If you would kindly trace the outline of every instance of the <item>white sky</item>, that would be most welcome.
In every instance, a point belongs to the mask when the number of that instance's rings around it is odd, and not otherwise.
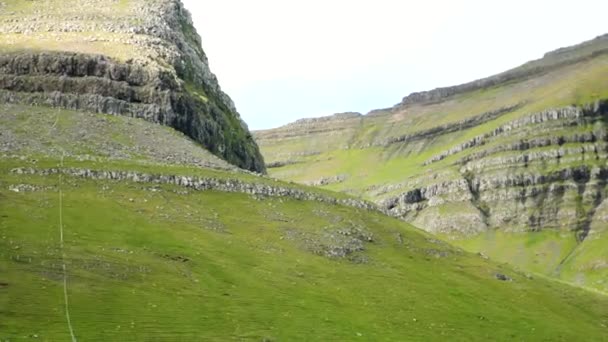
[[[542,56],[545,52],[584,41],[608,32],[608,0],[514,0],[508,1],[476,0],[402,0],[182,0],[191,12],[213,72],[217,75],[223,90],[231,96],[242,116],[252,129],[273,128],[300,118],[328,115],[338,112],[355,111],[366,113],[370,110],[392,106],[411,92],[458,84],[494,74]]]

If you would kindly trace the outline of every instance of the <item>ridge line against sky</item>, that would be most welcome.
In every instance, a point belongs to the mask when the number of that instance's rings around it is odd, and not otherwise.
[[[192,17],[213,71],[217,76],[223,90],[231,96],[243,118],[253,130],[277,127],[301,118],[324,116],[339,112],[353,111],[366,113],[374,109],[390,107],[412,92],[465,83],[510,69],[558,48],[577,44],[608,32],[604,16],[608,11],[608,2],[599,0],[557,1],[540,0],[532,1],[515,0],[508,2],[473,0],[456,1],[442,0],[410,1],[386,0],[317,0],[301,1],[279,0],[183,0]]]

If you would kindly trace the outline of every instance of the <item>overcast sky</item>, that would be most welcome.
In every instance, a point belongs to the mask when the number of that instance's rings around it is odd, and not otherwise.
[[[300,118],[321,116],[347,111],[365,112],[394,105],[410,92],[457,84],[494,74],[542,56],[545,52],[584,41],[608,32],[608,0],[520,0],[502,1],[480,0],[421,0],[417,1],[395,0],[183,0],[192,15],[213,72],[217,75],[223,90],[231,96],[242,116],[252,129],[277,127]]]

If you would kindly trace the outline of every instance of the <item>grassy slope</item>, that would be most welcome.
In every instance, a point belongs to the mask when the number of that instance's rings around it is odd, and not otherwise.
[[[559,277],[577,284],[595,284],[596,288],[608,289],[608,249],[605,247],[608,246],[608,233],[605,225],[596,225],[592,227],[592,234],[569,255],[560,266],[557,271]]]
[[[80,340],[259,340],[263,338],[282,340],[398,340],[402,339],[425,340],[449,337],[459,340],[508,340],[512,339],[573,340],[582,337],[599,341],[608,334],[608,298],[541,278],[530,279],[516,271],[439,243],[404,223],[381,215],[343,207],[281,199],[255,200],[248,195],[211,192],[177,194],[168,186],[151,193],[139,184],[88,181],[66,178],[61,186],[58,177],[13,176],[3,166],[0,180],[0,275],[0,339],[19,340],[36,335],[44,341],[69,339],[64,316],[59,238],[59,186],[63,191],[63,217],[71,318]],[[314,234],[352,222],[363,225],[375,235],[362,254],[370,261],[361,264],[343,260],[331,260],[307,251],[299,240],[288,239],[288,232]],[[16,183],[38,184],[54,190],[15,193],[7,190],[7,185]],[[495,279],[497,271],[515,278],[514,282],[502,282]],[[397,234],[402,236],[404,243],[398,243]]]
[[[0,42],[0,53],[28,50],[39,51],[69,51],[90,54],[100,54],[109,56],[120,61],[124,61],[141,56],[141,52],[132,45],[124,43],[128,38],[140,36],[127,34],[104,32],[47,32],[27,32],[17,34],[4,33]],[[72,20],[81,17],[83,13],[87,13],[93,22],[111,23],[115,18],[127,17],[132,11],[133,1],[129,0],[111,1],[101,6],[95,6],[95,12],[91,11],[91,4],[83,0],[70,1],[60,0],[51,1],[40,4],[32,1],[12,0],[4,0],[4,7],[0,13],[0,18],[8,20],[21,19],[31,17],[36,17],[36,22],[43,26],[48,23],[56,25],[58,20]],[[43,12],[35,12],[42,8]],[[40,18],[42,14],[49,16]],[[137,20],[134,16],[133,20]]]
[[[517,265],[525,269],[544,274],[553,274],[563,260],[566,259],[571,252],[577,245],[576,238],[569,232],[542,231],[531,233],[506,233],[499,231],[490,231],[474,237],[460,240],[453,240],[451,241],[468,250],[481,252],[499,260],[508,260],[513,264]]]
[[[500,340],[523,339],[547,340],[602,339],[608,334],[608,299],[604,296],[539,277],[531,278],[516,270],[455,249],[406,224],[380,214],[338,206],[279,198],[259,199],[243,194],[186,191],[182,188],[124,182],[94,181],[65,177],[18,176],[9,171],[17,167],[50,168],[61,164],[54,151],[76,146],[63,167],[121,170],[228,178],[298,187],[247,174],[165,164],[143,159],[109,159],[99,147],[87,150],[94,160],[78,158],[78,144],[60,139],[73,133],[69,118],[92,119],[75,113],[52,111],[62,119],[53,126],[39,107],[21,120],[4,122],[18,132],[24,121],[41,120],[33,139],[55,148],[41,149],[34,159],[29,149],[23,150],[27,158],[3,157],[0,161],[0,340],[69,340],[63,301],[62,254],[66,259],[71,320],[79,340],[93,341],[122,340],[174,341],[207,340],[436,340],[448,337],[458,340]],[[375,240],[346,259],[330,259],[314,253],[331,232],[356,225],[372,233]],[[101,128],[111,140],[130,141],[148,126],[118,116]],[[60,249],[59,189],[63,193],[62,206],[65,248]],[[14,192],[10,187],[21,184],[36,186],[38,190]],[[496,273],[506,274],[515,280],[507,283],[494,278]],[[120,123],[130,127],[131,135],[124,136]],[[95,135],[93,131],[84,132],[83,142]],[[175,140],[186,139],[174,133]],[[178,142],[167,146],[184,146]]]
[[[202,148],[201,145],[185,138],[183,134],[168,127],[126,117],[88,113],[45,107],[33,108],[29,106],[4,104],[0,109],[0,126],[3,127],[0,137],[0,154],[24,156],[35,158],[49,156],[60,157],[63,153],[68,159],[79,160],[97,160],[101,164],[137,163],[143,165],[201,165],[227,170],[236,168]]]

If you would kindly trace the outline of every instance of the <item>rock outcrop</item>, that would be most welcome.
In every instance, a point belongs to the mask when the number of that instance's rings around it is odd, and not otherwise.
[[[136,117],[175,128],[201,144],[216,155],[242,168],[258,172],[265,172],[264,162],[252,137],[230,99],[221,89],[216,78],[211,72],[198,35],[193,26],[190,15],[179,0],[132,1],[125,7],[116,7],[112,13],[106,8],[93,12],[99,8],[116,6],[97,0],[80,0],[73,4],[66,2],[43,2],[41,10],[16,12],[1,15],[0,33],[6,37],[1,45],[8,51],[0,56],[0,102],[48,106],[99,113]],[[10,39],[17,34],[25,45]],[[74,13],[70,6],[81,9],[82,13]],[[30,43],[41,47],[35,50],[28,47]],[[48,41],[51,35],[59,46]]]
[[[373,211],[381,211],[375,204],[354,198],[340,198],[301,189],[273,184],[267,184],[263,182],[248,182],[234,178],[224,178],[202,177],[167,174],[152,174],[133,171],[115,171],[72,168],[53,168],[47,169],[25,168],[15,168],[10,173],[17,175],[34,175],[43,176],[62,175],[87,179],[99,180],[122,181],[149,184],[164,184],[173,185],[199,191],[211,190],[236,193],[243,193],[258,197],[283,197],[306,201],[315,201],[335,205],[348,206]]]
[[[498,228],[516,231],[556,228],[576,231],[578,238],[583,240],[588,234],[596,209],[606,196],[606,185],[608,181],[608,137],[605,123],[608,117],[608,101],[598,101],[583,107],[568,107],[540,112],[509,122],[490,132],[430,159],[427,163],[439,161],[451,155],[466,154],[455,162],[461,172],[459,178],[419,187],[411,188],[413,184],[428,184],[428,180],[420,182],[414,180],[400,184],[401,189],[410,189],[382,201],[382,206],[393,215],[416,223],[432,232],[468,234]],[[535,131],[537,136],[547,135],[530,140],[518,138],[530,131]],[[501,141],[511,137],[517,137],[512,144],[495,144],[495,140]],[[587,127],[586,131],[569,132],[568,127]],[[434,215],[438,208],[443,208],[444,215]],[[475,149],[474,153],[465,153],[470,149]]]
[[[466,142],[451,148],[433,157],[424,163],[426,165],[440,161],[451,155],[456,154],[468,149],[483,145],[494,137],[501,135],[507,135],[512,131],[519,129],[532,124],[540,124],[548,122],[554,122],[560,127],[580,126],[588,124],[603,114],[608,106],[606,101],[597,101],[581,108],[573,107],[574,106],[557,109],[551,109],[518,119],[501,126],[490,132],[477,136]],[[599,130],[590,132],[575,133],[566,135],[553,135],[541,138],[529,138],[520,140],[508,145],[502,145],[493,147],[490,151],[486,150],[482,153],[496,153],[504,151],[523,150],[554,145],[562,145],[568,143],[574,143],[593,142],[606,139],[606,131],[600,128]]]

